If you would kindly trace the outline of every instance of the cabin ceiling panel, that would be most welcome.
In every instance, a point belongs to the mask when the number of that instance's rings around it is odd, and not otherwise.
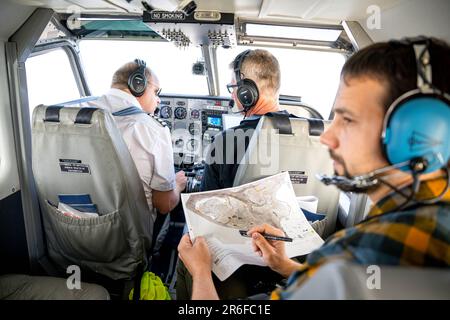
[[[228,12],[237,14],[241,14],[247,16],[251,16],[256,17],[259,13],[263,0],[231,0],[226,1],[208,0],[195,0],[199,10],[216,10],[222,12]]]
[[[24,6],[14,2],[10,1],[5,1],[1,3],[0,18],[0,40],[7,40],[23,23],[32,13],[36,8],[35,6]]]
[[[264,19],[273,20],[280,19],[284,20],[305,21],[332,23],[338,23],[344,20],[349,20],[358,21],[370,15],[367,12],[368,7],[372,5],[378,6],[381,11],[387,10],[400,4],[406,4],[411,0],[226,0],[195,0],[197,6],[197,10],[214,10],[233,13],[237,16],[253,18],[258,17]],[[142,0],[134,0],[130,1],[124,0],[7,0],[20,4],[25,4],[33,6],[41,6],[52,8],[56,11],[61,12],[66,12],[72,6],[80,6],[81,12],[90,13],[141,13],[143,8],[141,4]],[[172,10],[181,0],[147,0],[147,2],[156,8]]]
[[[124,0],[12,0],[15,2],[20,4],[51,8],[56,11],[65,13],[74,10],[78,7],[81,12],[88,13],[142,13],[140,1],[137,1],[136,4],[131,3],[131,4]]]
[[[124,0],[9,0],[24,5],[32,5],[40,7],[47,7],[59,12],[66,12],[70,6],[80,6],[81,12],[92,13],[142,13],[143,6],[141,5],[142,0],[134,0],[130,1]],[[256,16],[259,12],[261,4],[263,0],[230,0],[224,1],[212,0],[195,0],[198,10],[216,10],[222,12],[242,12],[248,15]],[[174,0],[147,0],[147,3],[158,9],[167,10],[172,10],[177,6],[180,1]]]
[[[390,8],[408,0],[322,0],[300,0],[296,1],[288,0],[264,0],[258,17],[270,19],[296,19],[321,22],[338,23],[343,20],[360,20],[370,15],[367,12],[368,7],[375,4],[382,11]]]

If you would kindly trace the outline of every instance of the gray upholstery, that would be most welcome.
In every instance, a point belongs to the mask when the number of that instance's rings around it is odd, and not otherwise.
[[[146,262],[146,252],[150,249],[152,236],[153,220],[148,208],[140,179],[133,161],[111,114],[103,109],[93,112],[90,124],[74,124],[77,115],[81,109],[77,107],[66,107],[59,110],[59,122],[45,121],[47,107],[42,105],[34,109],[32,135],[33,143],[32,162],[43,218],[49,256],[62,268],[74,264],[113,279],[129,279],[134,276],[138,264]],[[64,216],[52,205],[58,205],[58,194],[90,194],[92,200],[98,207],[99,217],[80,219]],[[62,171],[61,161],[76,161],[82,167],[76,172]]]
[[[379,288],[372,286],[375,282],[371,278],[375,273],[366,266],[358,265],[341,260],[328,263],[323,266],[309,279],[290,296],[290,299],[296,300],[319,299],[437,299],[450,299],[450,270],[444,269],[427,268],[396,266],[380,266],[379,273],[380,277]],[[373,289],[369,289],[367,282]]]
[[[327,224],[322,235],[326,237],[334,231],[336,221],[339,197],[339,190],[332,186],[326,186],[314,177],[316,173],[332,174],[333,170],[331,160],[327,148],[320,143],[318,133],[310,134],[310,125],[308,119],[289,118],[293,134],[280,134],[274,130],[274,122],[272,117],[263,116],[259,122],[255,132],[252,137],[245,155],[240,163],[233,186],[239,185],[285,171],[290,171],[294,190],[297,196],[315,195],[319,199],[317,212],[326,214]],[[330,123],[323,120],[324,128]],[[266,161],[265,157],[270,157],[270,164]]]
[[[98,285],[81,282],[80,289],[68,289],[67,283],[67,279],[61,278],[34,276],[14,274],[0,276],[0,299],[9,300],[109,300],[110,298],[109,294],[106,289]]]

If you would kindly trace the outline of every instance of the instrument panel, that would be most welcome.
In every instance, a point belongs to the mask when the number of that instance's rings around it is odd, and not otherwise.
[[[171,131],[174,156],[174,162],[176,166],[188,166],[202,161],[205,157],[205,153],[209,144],[211,143],[215,135],[223,131],[222,114],[227,114],[231,112],[232,104],[228,98],[212,97],[196,97],[174,96],[162,96],[157,116],[166,121],[167,125]]]

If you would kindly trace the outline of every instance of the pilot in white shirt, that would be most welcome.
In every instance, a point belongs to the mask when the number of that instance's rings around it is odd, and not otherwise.
[[[157,208],[160,213],[168,213],[179,203],[180,193],[184,190],[186,183],[184,172],[180,171],[175,175],[174,169],[172,144],[170,130],[161,122],[152,115],[160,101],[158,96],[160,89],[158,78],[145,66],[145,62],[138,60],[124,65],[114,73],[111,88],[107,93],[91,103],[91,105],[109,110],[114,116],[118,128],[121,132],[125,142],[135,163],[142,182],[150,211],[155,219]]]

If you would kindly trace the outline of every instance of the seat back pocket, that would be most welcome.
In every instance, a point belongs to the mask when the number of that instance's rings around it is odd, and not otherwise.
[[[92,261],[98,263],[110,263],[117,259],[127,251],[128,243],[123,228],[123,223],[118,210],[110,213],[90,218],[76,218],[66,215],[47,201],[45,213],[46,231],[49,249],[53,249],[54,253],[58,253],[66,259],[76,263],[80,263]]]

